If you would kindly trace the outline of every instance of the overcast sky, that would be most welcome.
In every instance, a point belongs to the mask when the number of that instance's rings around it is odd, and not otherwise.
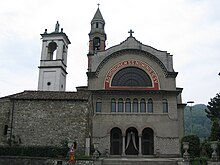
[[[176,81],[178,87],[184,88],[182,96],[183,102],[191,101],[192,100],[197,104],[201,103],[206,104],[220,91],[220,76],[217,75],[220,71],[220,0],[116,0],[64,0],[60,1],[56,0],[8,0],[1,2],[0,9],[0,97],[12,94],[26,90],[37,90],[39,69],[38,68],[40,60],[42,42],[40,34],[47,28],[49,33],[54,31],[56,21],[59,21],[61,27],[68,36],[71,42],[68,52],[67,81],[67,91],[76,91],[75,86],[83,86],[87,85],[87,58],[90,27],[90,23],[97,9],[97,4],[100,3],[100,8],[102,15],[106,22],[105,31],[107,35],[107,48],[113,46],[122,42],[129,36],[128,32],[131,28],[134,32],[133,36],[142,43],[167,52],[173,55],[174,69],[178,74]]]

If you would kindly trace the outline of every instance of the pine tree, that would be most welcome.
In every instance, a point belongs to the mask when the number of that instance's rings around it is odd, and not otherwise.
[[[218,140],[219,138],[219,124],[216,118],[215,120],[213,120],[212,124],[211,133],[209,139],[209,140],[214,141]]]
[[[207,108],[209,108],[205,110],[207,114],[207,116],[210,120],[214,121],[215,119],[219,120],[217,121],[220,122],[220,93],[217,93],[215,97],[210,100],[212,101],[208,102]]]

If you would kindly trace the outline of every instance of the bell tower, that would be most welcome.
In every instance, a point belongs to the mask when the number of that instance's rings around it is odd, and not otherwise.
[[[66,79],[67,71],[66,73],[67,61],[67,56],[68,44],[71,44],[70,41],[65,33],[63,33],[62,27],[60,32],[58,20],[55,26],[55,31],[51,33],[47,33],[47,29],[46,28],[44,34],[41,34],[42,38],[42,49],[39,70],[38,90],[49,91],[65,91],[66,85]]]
[[[87,56],[88,56],[88,72],[90,72],[91,71],[92,59],[94,55],[95,54],[100,51],[104,51],[106,46],[105,43],[107,36],[104,29],[105,23],[104,19],[103,18],[99,8],[99,4],[98,3],[98,8],[91,22],[91,30],[89,34],[89,52]]]
[[[93,53],[92,54],[98,51],[102,51],[105,50],[105,42],[107,38],[107,37],[104,30],[105,22],[100,11],[99,6],[91,22],[91,30],[89,34],[89,53]]]

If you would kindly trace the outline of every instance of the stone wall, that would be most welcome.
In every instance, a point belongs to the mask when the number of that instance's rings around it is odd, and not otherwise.
[[[7,143],[7,133],[11,131],[8,129],[7,131],[6,127],[10,127],[10,121],[9,123],[10,116],[10,112],[12,105],[11,101],[9,99],[6,98],[0,99],[0,145],[8,144]]]
[[[155,153],[159,154],[159,156],[167,156],[165,155],[179,156],[180,146],[179,138],[175,138],[163,137],[157,137],[156,135],[155,140],[155,145],[154,150],[155,148]]]
[[[52,100],[15,100],[14,110],[13,129],[13,135],[20,139],[22,145],[42,145],[46,146],[51,145],[61,145],[62,142],[66,141],[71,142],[76,141],[79,147],[84,147],[85,139],[88,134],[88,111],[87,102],[79,101]]]
[[[0,145],[7,145],[7,139],[11,139],[20,145],[31,146],[35,145],[42,146],[61,146],[65,142],[77,142],[77,146],[80,150],[85,147],[85,138],[89,136],[89,119],[88,100],[86,97],[82,97],[77,93],[64,93],[65,99],[61,97],[55,98],[61,94],[59,93],[52,93],[52,95],[45,99],[47,93],[37,92],[23,92],[22,94],[28,94],[28,98],[21,97],[23,98],[7,97],[0,99]],[[4,129],[5,125],[8,125],[7,135],[5,135],[5,131]],[[14,95],[18,97],[20,94],[16,94]]]

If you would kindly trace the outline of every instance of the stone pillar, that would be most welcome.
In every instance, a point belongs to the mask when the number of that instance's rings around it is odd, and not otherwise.
[[[139,151],[138,156],[142,156],[142,135],[139,135]]]
[[[177,164],[178,165],[190,165],[190,161],[186,161],[180,160],[182,161],[178,161]]]
[[[122,156],[125,156],[125,135],[122,135]]]
[[[86,144],[85,155],[88,156],[90,155],[90,138],[86,138]]]
[[[211,143],[211,147],[213,151],[212,154],[211,160],[210,160],[206,163],[209,165],[220,165],[220,162],[218,158],[219,158],[218,155],[217,151],[215,151],[219,148],[218,147],[217,141],[212,141]]]
[[[209,160],[208,162],[207,160],[207,165],[220,165],[220,162],[218,161],[213,160]]]

